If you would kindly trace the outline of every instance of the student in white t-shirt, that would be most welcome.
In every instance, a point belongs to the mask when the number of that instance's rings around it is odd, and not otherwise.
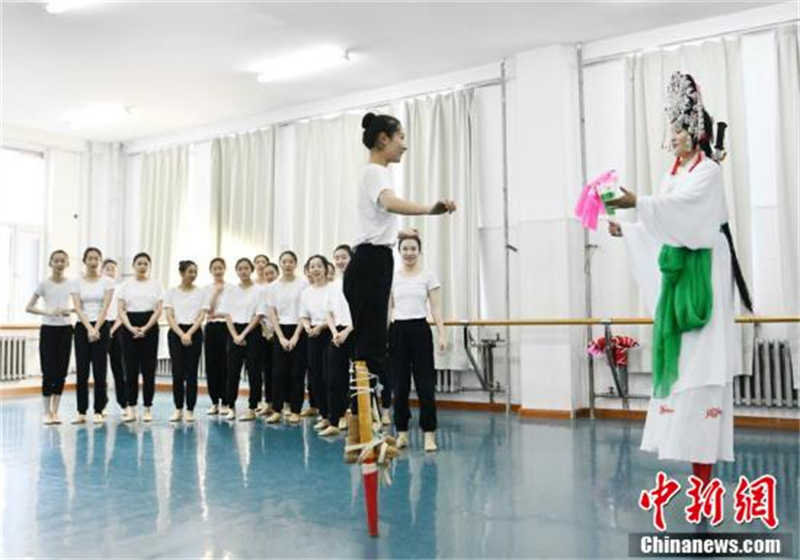
[[[107,370],[107,358],[110,334],[110,324],[107,318],[107,312],[113,295],[114,281],[100,274],[102,254],[99,248],[89,247],[84,251],[83,260],[85,267],[85,274],[73,281],[72,297],[78,320],[75,329],[75,342],[77,385],[77,404],[78,414],[72,424],[85,424],[89,397],[88,381],[91,367],[94,383],[94,423],[99,424],[104,421],[103,412],[108,401],[106,384]]]
[[[230,408],[225,418],[229,420],[236,420],[235,406],[238,395],[242,366],[247,368],[249,388],[249,408],[239,417],[239,421],[253,421],[256,417],[256,411],[260,403],[262,386],[260,361],[261,357],[258,341],[260,334],[260,317],[258,310],[262,290],[252,281],[253,265],[249,258],[240,258],[236,263],[235,269],[239,280],[238,284],[228,286],[222,293],[217,313],[226,316],[226,323],[230,336],[227,347],[227,403]]]
[[[194,284],[198,271],[196,263],[190,260],[184,260],[179,263],[179,272],[181,276],[181,284],[167,291],[164,300],[164,306],[169,327],[168,342],[172,368],[173,396],[175,410],[169,421],[178,422],[184,419],[183,408],[185,403],[186,407],[185,421],[194,422],[194,409],[197,399],[199,362],[203,344],[202,324],[209,307],[209,300],[205,291]]]
[[[397,215],[438,215],[453,213],[457,209],[453,200],[443,199],[429,205],[418,204],[398,197],[393,189],[388,167],[389,163],[399,163],[406,149],[405,134],[399,120],[391,116],[368,113],[362,119],[362,142],[370,151],[370,159],[364,170],[356,201],[356,232],[354,255],[344,276],[344,292],[349,304],[354,324],[354,358],[357,370],[364,367],[381,377],[386,356],[388,308],[394,269],[393,248],[400,230]],[[345,456],[346,461],[354,461],[358,454],[352,451]],[[350,429],[350,437],[355,438],[358,431],[351,429],[357,425],[357,417]],[[348,443],[356,443],[354,438]]]
[[[320,432],[322,437],[336,436],[347,427],[345,423],[345,414],[349,399],[350,361],[352,350],[351,344],[353,328],[348,303],[343,294],[341,278],[336,278],[329,284],[325,303],[326,319],[331,335],[331,340],[328,350],[326,374],[326,382],[328,405],[328,420],[329,426]],[[334,252],[335,267],[341,272],[345,271],[350,258],[350,248],[346,245],[340,245]]]
[[[212,404],[206,413],[211,416],[222,414],[226,416],[229,412],[227,397],[227,347],[230,336],[227,326],[225,315],[218,312],[219,303],[223,293],[230,285],[225,281],[226,263],[222,257],[214,257],[209,264],[209,270],[213,279],[212,283],[204,288],[209,303],[209,307],[204,334],[205,365],[207,389]]]
[[[124,412],[127,407],[126,384],[122,351],[122,322],[119,317],[117,300],[119,287],[116,283],[118,265],[114,259],[105,259],[102,264],[103,275],[112,280],[114,290],[107,314],[107,321],[110,325],[108,353],[112,376],[114,381],[115,397],[120,410]]]
[[[327,354],[331,339],[331,334],[326,321],[326,306],[327,292],[329,287],[327,273],[329,263],[323,255],[314,255],[308,259],[305,266],[312,283],[301,292],[299,317],[307,338],[307,362],[309,397],[309,414],[320,414],[322,419],[313,427],[317,430],[323,430],[330,425],[328,418],[327,387],[325,381],[327,365]]]
[[[39,340],[39,353],[42,375],[42,394],[44,398],[44,424],[61,424],[58,412],[60,401],[68,371],[72,344],[73,330],[71,319],[73,311],[71,301],[71,281],[65,277],[64,273],[69,264],[69,257],[64,250],[56,250],[50,255],[49,264],[52,271],[51,276],[40,282],[26,307],[28,313],[42,316]],[[43,308],[36,307],[40,297],[44,304]]]
[[[421,267],[419,261],[422,245],[418,235],[402,238],[398,245],[403,264],[394,274],[392,297],[393,320],[389,334],[389,344],[395,395],[395,424],[398,434],[397,443],[399,449],[408,445],[408,427],[411,414],[408,405],[412,374],[420,408],[420,426],[424,433],[424,449],[428,452],[437,451],[435,432],[437,426],[435,393],[434,345],[430,327],[427,320],[429,309],[437,330],[437,348],[442,353],[446,348],[446,333],[442,318],[441,285],[432,272]]]
[[[271,345],[267,335],[272,335],[272,332],[268,333],[266,327],[269,323],[265,318],[262,322],[260,331],[262,336],[257,339],[260,357],[259,363],[261,370],[261,378],[263,382],[263,389],[262,393],[263,401],[259,403],[256,413],[259,417],[272,412],[271,407],[272,398],[271,369]],[[264,254],[258,254],[252,259],[255,267],[255,274],[254,283],[264,292],[268,286],[277,277],[274,271],[278,268],[271,263],[269,257]]]
[[[273,375],[272,371],[273,357],[273,352],[276,342],[275,334],[271,322],[266,314],[262,314],[261,325],[261,331],[263,342],[262,349],[263,353],[261,363],[263,374],[264,389],[263,392],[263,401],[259,408],[258,414],[265,417],[269,416],[274,412],[273,405]],[[264,278],[265,282],[262,286],[262,304],[266,299],[269,288],[280,276],[280,271],[278,266],[274,263],[268,262],[264,269]],[[262,305],[262,310],[267,309]]]
[[[306,366],[306,336],[299,318],[300,295],[308,284],[305,278],[296,275],[297,257],[293,251],[284,251],[280,256],[279,261],[282,273],[281,278],[267,288],[264,313],[270,318],[277,340],[273,348],[273,406],[275,411],[265,420],[269,423],[277,423],[282,419],[281,410],[287,401],[290,407],[289,421],[294,424],[299,423],[304,397],[304,382]]]
[[[132,261],[136,276],[128,280],[120,286],[117,300],[118,304],[118,312],[124,326],[123,337],[123,350],[127,389],[127,409],[122,421],[129,422],[136,420],[136,407],[138,402],[140,373],[143,380],[143,393],[144,407],[142,417],[143,422],[152,422],[152,404],[155,392],[155,376],[159,338],[159,320],[163,307],[163,288],[158,280],[149,278],[151,259],[149,254],[143,252],[136,255]]]

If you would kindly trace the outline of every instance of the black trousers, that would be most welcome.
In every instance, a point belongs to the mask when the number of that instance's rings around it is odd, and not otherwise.
[[[309,393],[309,401],[311,406],[318,409],[323,418],[328,418],[328,395],[327,382],[328,354],[331,343],[331,335],[330,331],[326,329],[320,333],[318,337],[309,337],[307,343],[307,354]],[[314,395],[314,401],[311,400],[311,395]]]
[[[330,423],[335,425],[344,415],[349,402],[350,366],[352,351],[352,332],[343,345],[338,347],[330,343],[327,353],[328,365],[326,369],[326,383],[328,408],[326,417]]]
[[[77,382],[77,408],[79,414],[87,414],[89,395],[88,382],[91,367],[94,384],[94,413],[101,413],[108,403],[106,380],[107,376],[107,357],[109,345],[110,329],[108,323],[104,323],[99,331],[100,339],[94,342],[89,342],[87,329],[81,322],[74,327]],[[97,322],[90,322],[91,326],[95,326]]]
[[[263,400],[269,403],[273,402],[272,377],[272,369],[273,359],[272,354],[274,345],[276,338],[268,340],[263,336],[263,333],[260,329],[257,343],[261,357],[260,363],[261,367],[261,377],[263,381]]]
[[[343,291],[349,305],[354,327],[353,337],[353,360],[358,361],[366,361],[369,371],[381,379],[386,379],[386,367],[388,328],[388,312],[394,269],[394,259],[391,247],[362,244],[356,247],[353,257],[345,272],[343,283]],[[353,399],[351,407],[357,411],[357,399]],[[376,382],[372,379],[371,384],[375,386]]]
[[[227,405],[234,407],[238,396],[242,367],[246,367],[249,385],[249,408],[253,409],[257,408],[261,400],[262,381],[261,376],[261,364],[262,354],[257,339],[262,336],[256,328],[245,337],[245,346],[234,345],[233,339],[229,337],[227,345]],[[233,324],[237,333],[243,332],[247,326],[246,324]]]
[[[39,349],[40,364],[42,373],[42,395],[46,397],[62,394],[68,371],[72,347],[73,329],[72,325],[64,326],[54,326],[42,325],[40,328]]]
[[[289,402],[292,413],[301,413],[304,396],[304,386],[307,357],[306,349],[307,339],[305,333],[301,332],[298,343],[293,350],[289,351],[284,350],[276,336],[273,351],[273,406],[277,412],[282,409],[284,402]],[[282,332],[289,338],[293,335],[298,325],[280,325]]]
[[[155,389],[155,374],[157,363],[158,342],[159,338],[158,325],[151,327],[143,338],[134,338],[132,333],[125,328],[123,334],[123,354],[125,362],[127,392],[127,406],[136,406],[138,402],[139,386],[139,374],[143,379],[143,398],[145,407],[152,406]],[[128,318],[132,326],[144,327],[152,316],[153,312],[128,312]]]
[[[411,415],[409,405],[409,397],[412,375],[420,406],[420,426],[423,431],[436,431],[437,424],[435,398],[435,384],[434,351],[431,330],[425,318],[416,320],[395,321],[391,327],[389,339],[395,390],[395,408],[394,417],[396,429],[400,431],[407,431]]]
[[[230,339],[230,335],[225,322],[215,321],[206,323],[205,332],[205,366],[208,392],[213,405],[218,405],[221,401],[222,405],[227,405],[227,344]]]
[[[199,363],[203,345],[203,331],[199,329],[192,335],[192,344],[188,346],[183,345],[179,336],[171,329],[168,335],[168,344],[171,361],[173,388],[173,398],[176,409],[182,409],[185,403],[187,410],[193,411],[197,400]],[[182,331],[186,332],[191,329],[192,325],[179,325]]]
[[[122,341],[124,326],[120,326],[109,339],[109,344],[108,348],[109,360],[114,381],[115,395],[116,400],[119,406],[124,408],[127,404],[126,387],[127,387],[124,369],[124,363],[122,347]]]

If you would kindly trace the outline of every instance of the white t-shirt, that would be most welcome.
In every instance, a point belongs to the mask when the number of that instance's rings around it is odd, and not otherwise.
[[[392,246],[396,243],[399,230],[399,219],[397,215],[388,212],[379,204],[379,197],[384,190],[392,189],[391,179],[388,169],[381,165],[370,163],[365,167],[357,199],[357,212],[358,218],[356,226],[357,233],[354,245],[365,243],[376,245]]]
[[[164,300],[164,308],[173,308],[176,322],[180,325],[193,325],[200,311],[209,309],[209,301],[206,290],[196,287],[190,291],[185,291],[179,287],[174,287],[167,291]]]
[[[234,324],[249,324],[258,311],[258,307],[262,292],[262,288],[254,284],[247,288],[243,288],[237,284],[227,285],[220,297],[217,313],[225,315],[230,315]]]
[[[118,316],[118,308],[119,286],[113,278],[107,277],[111,282],[114,290],[110,304],[107,313],[106,321],[115,322]]]
[[[50,277],[39,283],[34,293],[44,300],[44,309],[47,311],[58,309],[72,309],[71,293],[73,289],[73,280],[64,278],[61,282],[54,282]],[[72,325],[71,316],[49,315],[43,315],[41,321],[42,325],[51,326],[67,326]]]
[[[301,294],[299,317],[310,320],[311,325],[315,327],[321,325],[326,324],[326,318],[327,314],[326,305],[329,290],[334,289],[334,286],[329,283],[322,287],[312,286],[308,286]]]
[[[210,305],[214,294],[215,284],[206,285],[203,289],[205,293],[205,297],[209,304],[209,311],[210,309]],[[218,313],[221,300],[224,292],[232,285],[224,281],[223,286],[223,293],[221,293],[217,299],[216,305],[216,309],[214,311]],[[211,318],[207,319],[207,322],[214,323],[221,322],[225,322],[225,317],[219,317],[217,318]]]
[[[82,308],[84,313],[90,322],[94,322],[98,320],[103,304],[106,292],[114,290],[114,281],[106,276],[101,276],[93,281],[88,281],[83,276],[73,281],[72,286],[72,293],[78,296],[81,302]]]
[[[429,270],[423,270],[412,276],[407,276],[397,269],[394,274],[392,289],[394,304],[394,320],[410,320],[427,318],[428,312],[427,300],[429,292],[442,286]]]
[[[118,300],[125,301],[125,307],[127,312],[145,312],[154,311],[159,303],[163,298],[163,288],[159,282],[153,279],[139,280],[133,278],[124,282],[118,289]]]
[[[278,319],[278,323],[282,325],[295,325],[299,323],[300,302],[302,292],[308,285],[307,279],[301,277],[295,277],[294,281],[288,282],[280,279],[269,285],[265,294],[265,300],[266,306],[275,308]]]
[[[333,316],[336,326],[341,327],[352,327],[353,325],[349,305],[344,295],[341,282],[337,283],[330,284],[326,296],[326,312],[331,312]]]

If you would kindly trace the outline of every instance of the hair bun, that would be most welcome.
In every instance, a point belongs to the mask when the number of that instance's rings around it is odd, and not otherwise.
[[[369,128],[370,124],[372,123],[376,116],[373,112],[367,112],[362,119],[362,128],[365,129]]]

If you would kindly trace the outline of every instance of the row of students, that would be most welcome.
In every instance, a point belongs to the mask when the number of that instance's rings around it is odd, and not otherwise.
[[[125,422],[135,421],[140,375],[143,379],[144,407],[141,420],[151,422],[158,346],[158,321],[164,309],[169,327],[168,341],[172,367],[175,411],[170,421],[193,420],[197,397],[197,372],[203,347],[205,352],[211,415],[222,413],[229,419],[235,419],[241,369],[246,367],[250,387],[248,408],[238,419],[246,421],[265,414],[267,423],[279,423],[284,402],[289,405],[289,421],[297,424],[302,416],[320,416],[315,427],[325,436],[337,435],[343,427],[348,402],[352,320],[336,271],[344,272],[352,255],[348,245],[337,247],[332,264],[322,254],[311,257],[304,268],[306,278],[296,275],[297,256],[289,250],[280,255],[282,275],[265,255],[236,261],[237,285],[225,284],[225,260],[216,257],[209,265],[214,282],[204,290],[194,285],[199,270],[192,260],[179,263],[181,283],[164,294],[159,282],[149,277],[150,256],[142,252],[132,260],[136,276],[119,286],[114,297],[115,262],[106,261],[100,274],[101,250],[89,247],[84,254],[85,274],[72,283],[63,276],[69,258],[60,250],[50,257],[54,275],[40,285],[28,311],[45,315],[42,327],[43,394],[46,398],[46,422],[57,421],[57,405],[67,371],[72,333],[70,316],[74,311],[79,320],[74,330],[77,363],[78,423],[86,422],[89,370],[93,369],[95,422],[102,422],[107,401],[105,357],[111,354],[118,403]],[[435,431],[433,350],[421,361],[418,341],[425,345],[426,299],[439,288],[425,275],[423,298],[412,305],[421,316],[409,317],[409,294],[403,289],[405,273],[399,272],[392,354],[396,372],[396,422],[403,443],[408,422],[408,395],[412,370],[423,407],[423,430]],[[400,241],[400,253],[419,255],[421,241],[416,237]],[[308,375],[309,407],[302,411],[306,371]],[[37,297],[45,298],[47,311],[39,311],[35,307]],[[58,297],[59,292],[72,294],[74,308],[69,308],[69,298]],[[430,306],[442,332],[437,304]],[[112,351],[112,340],[123,350]]]

